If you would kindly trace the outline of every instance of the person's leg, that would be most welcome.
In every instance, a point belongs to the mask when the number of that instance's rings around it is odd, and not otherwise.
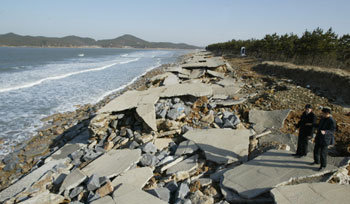
[[[320,144],[319,146],[318,142],[316,142],[314,148],[314,153],[313,151],[314,155],[314,162],[315,164],[319,164],[320,160]]]
[[[308,144],[307,136],[303,135],[301,137],[301,142],[300,155],[302,156],[306,156],[307,154],[307,142]]]
[[[324,167],[324,169],[327,165],[327,161],[328,149],[327,145],[322,145],[320,149],[322,150],[320,151],[321,153],[320,157],[321,167]]]
[[[302,141],[301,136],[302,138],[301,134],[299,134],[298,139],[297,150],[295,154],[296,155],[301,155]]]

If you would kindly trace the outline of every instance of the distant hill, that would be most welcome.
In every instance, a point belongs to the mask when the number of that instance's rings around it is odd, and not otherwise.
[[[84,38],[76,36],[68,36],[60,38],[53,37],[33,36],[23,36],[12,33],[8,33],[6,34],[0,35],[0,46],[22,46],[45,47],[89,47],[96,46],[94,47],[117,48],[160,48],[183,49],[195,49],[199,48],[199,47],[186,44],[182,43],[177,44],[168,42],[149,42],[128,34],[113,39],[99,40],[97,41],[91,38]]]

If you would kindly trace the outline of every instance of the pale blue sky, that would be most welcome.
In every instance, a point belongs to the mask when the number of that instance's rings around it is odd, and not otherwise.
[[[302,34],[306,29],[311,30],[317,27],[325,29],[332,27],[335,32],[342,35],[350,32],[350,1],[346,0],[233,0],[200,0],[146,0],[142,1],[130,0],[125,1],[111,0],[27,0],[0,0],[0,34],[11,32],[23,35],[38,35],[54,37],[60,37],[68,35],[75,35],[97,39],[108,39],[117,37],[124,34],[131,34],[149,41],[158,41],[181,42],[202,46],[212,43],[236,39],[262,38],[265,34],[275,32],[279,34],[290,33]]]

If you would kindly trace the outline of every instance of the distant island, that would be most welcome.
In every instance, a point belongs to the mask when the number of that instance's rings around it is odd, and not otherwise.
[[[60,37],[62,38],[54,37],[32,36],[26,36],[18,35],[14,33],[8,33],[6,34],[0,35],[0,46],[17,46],[40,47],[91,47],[114,48],[149,48],[160,49],[158,48],[167,49],[197,49],[201,47],[199,47],[182,43],[158,42],[149,42],[141,39],[129,34],[123,35],[114,39],[97,40],[90,38],[85,38],[72,35],[73,36]]]

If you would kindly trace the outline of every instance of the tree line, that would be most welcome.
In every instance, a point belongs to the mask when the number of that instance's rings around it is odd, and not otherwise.
[[[220,55],[239,55],[240,53],[241,47],[245,47],[247,55],[263,59],[264,60],[274,60],[299,64],[332,67],[346,69],[350,70],[350,35],[348,34],[338,36],[331,28],[326,31],[320,28],[317,28],[312,31],[305,31],[300,37],[294,33],[289,34],[279,35],[275,33],[273,34],[267,34],[263,39],[233,40],[227,42],[208,45],[205,49]]]

